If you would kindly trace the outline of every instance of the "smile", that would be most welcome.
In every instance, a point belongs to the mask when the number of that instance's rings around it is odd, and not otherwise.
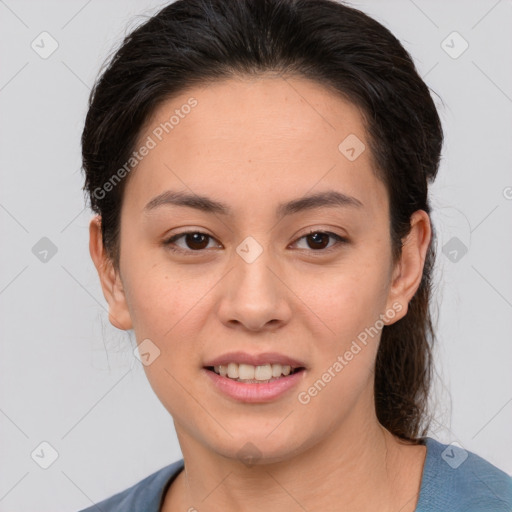
[[[277,400],[293,388],[297,387],[304,377],[306,372],[304,367],[292,368],[288,365],[282,366],[278,364],[272,364],[255,366],[242,364],[231,363],[225,365],[203,368],[203,372],[207,375],[216,390],[222,395],[238,402],[255,403],[265,403]],[[231,365],[231,375],[239,375],[236,377],[230,377],[228,372]],[[242,377],[248,376],[249,378],[240,378],[240,366]],[[275,370],[276,375],[279,370],[279,375],[273,376]]]
[[[209,370],[213,370],[218,375],[241,382],[254,383],[265,382],[269,382],[294,373],[301,369],[301,367],[294,368],[290,365],[282,365],[278,363],[260,365],[242,364],[232,362],[225,365],[220,365],[212,367],[208,367]]]

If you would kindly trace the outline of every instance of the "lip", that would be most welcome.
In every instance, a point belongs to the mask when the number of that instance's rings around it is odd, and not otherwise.
[[[290,365],[293,369],[301,367],[306,369],[306,364],[301,361],[279,353],[273,352],[267,352],[256,354],[250,354],[246,352],[237,351],[224,354],[206,362],[203,367],[225,365],[230,363],[247,364],[255,366],[269,364],[273,364]]]
[[[203,368],[202,371],[207,375],[217,390],[235,400],[248,403],[264,403],[273,401],[280,397],[298,385],[305,376],[306,370],[303,369],[293,374],[288,375],[267,383],[243,383],[217,374],[213,371]],[[255,363],[245,363],[249,365]],[[231,359],[232,363],[235,360]]]

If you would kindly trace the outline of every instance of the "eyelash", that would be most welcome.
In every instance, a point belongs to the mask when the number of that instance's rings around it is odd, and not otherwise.
[[[305,249],[309,252],[316,253],[329,253],[333,250],[338,249],[340,245],[347,244],[349,240],[333,232],[317,230],[313,230],[298,238],[296,242],[314,234],[320,234],[327,235],[335,239],[336,243],[333,245],[324,249]],[[208,249],[200,249],[198,250],[178,248],[172,245],[176,242],[175,241],[189,234],[200,234],[214,240],[214,237],[203,232],[197,231],[187,231],[172,236],[172,237],[164,241],[163,244],[166,248],[174,252],[185,254],[195,253],[199,254]]]

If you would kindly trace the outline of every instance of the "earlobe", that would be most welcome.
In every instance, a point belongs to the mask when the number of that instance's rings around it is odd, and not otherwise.
[[[393,323],[403,317],[407,312],[409,303],[418,289],[422,279],[424,265],[428,248],[430,243],[432,234],[431,231],[430,219],[427,213],[422,210],[417,210],[411,217],[410,221],[411,225],[411,229],[409,233],[403,241],[401,258],[397,263],[393,273],[392,283],[388,299],[388,307],[392,307],[393,304],[398,303],[402,306],[399,316],[394,318]]]
[[[115,327],[122,330],[127,330],[132,329],[132,323],[126,301],[125,294],[119,274],[114,267],[112,260],[107,255],[102,241],[101,224],[101,216],[97,215],[90,220],[89,229],[89,249],[91,257],[98,273],[103,293],[109,307],[109,321]]]

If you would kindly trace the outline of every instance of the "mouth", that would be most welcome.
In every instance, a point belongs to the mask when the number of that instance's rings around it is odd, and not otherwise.
[[[304,382],[308,368],[305,362],[291,357],[286,354],[274,352],[267,352],[256,354],[252,354],[242,351],[227,353],[210,360],[204,361],[202,371],[213,388],[224,397],[237,402],[254,403],[268,403],[279,399],[289,397],[292,390]]]
[[[305,367],[299,366],[284,365],[277,363],[269,363],[262,365],[239,364],[233,362],[225,365],[207,366],[203,368],[220,376],[240,383],[253,384],[267,384],[271,382],[277,381],[304,371]]]
[[[269,364],[256,366],[242,364],[230,363],[226,365],[205,366],[203,370],[209,381],[221,395],[236,402],[253,403],[269,403],[286,396],[303,381],[306,373],[306,367],[292,367],[288,365]]]

